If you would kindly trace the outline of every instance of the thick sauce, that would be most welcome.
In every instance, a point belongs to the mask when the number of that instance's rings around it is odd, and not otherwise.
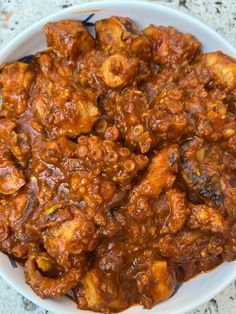
[[[69,20],[46,24],[44,28],[46,34],[48,49],[37,54],[28,63],[18,62],[1,65],[0,86],[2,90],[2,101],[0,109],[0,250],[23,263],[26,281],[41,298],[58,297],[72,291],[79,308],[105,312],[119,312],[134,304],[142,304],[146,309],[170,297],[175,291],[178,284],[202,272],[208,271],[225,261],[233,261],[236,256],[236,60],[220,52],[201,54],[200,43],[192,35],[179,33],[174,28],[151,25],[140,32],[129,18],[112,17],[96,22],[96,41],[88,32],[81,22]]]

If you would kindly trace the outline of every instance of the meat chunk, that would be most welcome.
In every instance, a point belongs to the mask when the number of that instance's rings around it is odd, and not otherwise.
[[[64,186],[66,178],[66,174],[63,166],[62,165],[63,161],[66,161],[66,157],[64,157],[62,151],[66,152],[70,148],[64,144],[63,149],[59,144],[60,140],[48,140],[38,139],[34,144],[32,148],[32,161],[30,166],[31,174],[36,182],[37,186],[37,198],[41,205],[47,204],[49,205],[57,203],[61,203],[61,197],[64,201],[65,196],[62,188],[62,196],[59,192],[59,187]],[[69,143],[71,141],[67,140]]]
[[[86,274],[82,279],[80,283],[74,290],[79,308],[85,310],[99,311],[103,311],[108,310],[117,312],[121,311],[129,305],[125,297],[125,290],[122,290],[121,286],[118,281],[115,275],[102,272],[99,268],[93,267]]]
[[[26,283],[30,285],[37,295],[38,295],[42,298],[63,296],[70,290],[75,287],[78,281],[81,277],[82,273],[81,269],[72,268],[66,272],[65,272],[60,276],[56,278],[52,278],[45,276],[38,271],[37,266],[38,263],[43,256],[40,253],[36,254],[32,253],[29,257],[26,263],[24,268]],[[47,256],[49,264],[51,259]]]
[[[160,239],[159,245],[159,249],[162,255],[169,258],[171,260],[180,263],[187,263],[191,261],[197,262],[203,258],[209,257],[215,258],[222,253],[223,248],[226,241],[214,235],[207,234],[200,231],[183,231],[173,236],[166,236]]]
[[[137,222],[141,223],[145,222],[148,218],[153,216],[155,212],[152,202],[159,197],[163,189],[171,188],[175,180],[175,174],[178,170],[179,154],[177,145],[171,145],[161,149],[154,157],[153,157],[145,175],[139,184],[134,187],[130,194],[130,201],[127,207],[127,212],[129,216]]]
[[[140,183],[140,184],[135,187],[134,192],[135,193],[145,196],[156,198],[158,197],[164,188],[171,188],[175,180],[175,177],[174,173],[177,173],[178,169],[179,157],[179,151],[177,145],[169,145],[169,146],[162,148],[152,159],[145,176]]]
[[[219,168],[223,156],[220,148],[214,145],[207,145],[202,139],[198,138],[194,138],[185,142],[181,147],[181,173],[190,190],[197,194],[201,198],[210,200],[214,205],[219,206],[223,203],[224,196],[222,192]]]
[[[26,182],[24,177],[23,172],[16,167],[13,162],[9,161],[7,161],[3,163],[1,161],[0,166],[0,193],[7,194],[12,194],[19,190],[22,186],[24,186]]]
[[[118,17],[112,16],[111,18],[100,20],[96,22],[96,36],[98,41],[101,45],[104,50],[114,53],[122,51],[133,54],[137,56],[142,59],[149,59],[151,54],[151,43],[147,36],[138,31],[133,22],[128,18]]]
[[[102,76],[105,83],[108,87],[113,88],[123,87],[133,80],[137,72],[137,62],[135,62],[135,59],[129,58],[124,55],[120,54],[114,54],[106,59],[101,68]]]
[[[160,234],[164,235],[165,234],[174,234],[182,230],[188,217],[190,214],[190,210],[186,202],[185,198],[185,194],[176,189],[172,189],[168,190],[163,194],[160,197],[155,204],[154,207],[155,212],[158,219],[158,223],[160,224]]]
[[[30,204],[31,199],[29,195],[29,185],[27,184],[19,190],[12,194],[13,195],[7,194],[0,196],[0,247],[2,251],[15,257],[21,259],[27,258],[29,251],[29,239],[26,235],[24,222],[26,218],[25,212],[30,208],[29,202]]]
[[[97,206],[108,202],[112,200],[117,191],[117,187],[116,187],[114,182],[106,179],[99,175],[95,175],[90,171],[79,171],[72,173],[70,182],[71,184],[71,189],[72,193],[77,194],[79,198],[85,201],[88,206]]]
[[[46,92],[45,90],[34,99],[32,105],[36,112],[36,117],[42,121],[46,128],[52,136],[57,136],[64,135],[72,138],[77,136],[82,133],[90,132],[94,124],[99,117],[100,113],[98,108],[96,105],[96,98],[90,89],[77,92],[66,90],[61,93],[57,90],[55,85],[55,94],[49,98],[44,96]]]
[[[75,77],[82,86],[89,87],[93,88],[99,96],[101,95],[109,89],[117,89],[119,90],[128,85],[135,85],[137,80],[142,80],[141,75],[137,76],[143,63],[138,59],[128,55],[121,52],[108,56],[108,53],[102,50],[98,49],[91,51],[85,55],[80,59],[80,63],[78,68],[75,73]]]
[[[44,126],[49,134],[53,137],[63,135],[70,137],[75,137],[82,133],[90,132],[94,124],[97,120],[99,118],[100,112],[97,106],[97,96],[91,89],[79,88],[74,84],[72,79],[73,75],[73,68],[70,63],[67,63],[62,59],[58,57],[53,53],[47,55],[43,54],[39,56],[38,62],[41,70],[37,76],[37,90],[32,98],[32,111],[36,120],[38,119]]]
[[[192,229],[199,229],[206,232],[209,231],[215,233],[220,233],[223,235],[227,234],[228,227],[228,223],[216,208],[213,208],[206,205],[200,205],[192,207],[192,212],[189,218],[188,222],[188,226]]]
[[[96,91],[99,95],[103,93],[104,91],[104,85],[102,76],[101,72],[101,68],[107,58],[108,54],[104,50],[100,49],[93,49],[88,52],[85,55],[81,56],[78,68],[75,74],[76,81],[78,81],[82,86],[87,88],[89,87]]]
[[[97,240],[95,224],[87,218],[84,213],[78,212],[77,216],[75,219],[67,221],[61,224],[61,226],[56,226],[48,229],[44,234],[44,245],[47,251],[58,263],[66,269],[76,266],[76,264],[80,259],[81,253],[85,251],[91,251],[94,247]]]
[[[15,161],[17,160],[21,165],[25,166],[28,159],[29,149],[28,142],[21,141],[20,135],[15,133],[14,129],[17,125],[15,123],[9,120],[4,119],[0,121],[0,193],[8,195],[13,194],[26,184],[26,183],[24,174]],[[29,140],[26,136],[25,139]]]
[[[212,95],[218,105],[219,100],[227,98],[227,100],[230,104],[230,99],[234,100],[234,93],[236,81],[235,76],[235,71],[236,63],[235,58],[229,56],[219,51],[210,53],[200,54],[195,60],[189,67],[187,73],[182,77],[180,81],[180,85],[190,94],[191,98],[201,97],[203,99],[207,99],[209,98],[208,94]],[[219,113],[219,110],[215,110],[218,106],[212,106],[211,109]],[[228,98],[227,95],[229,93],[230,97]],[[226,109],[227,112],[227,106]]]
[[[185,113],[183,104],[184,92],[173,83],[162,87],[157,82],[157,96],[150,100],[147,93],[136,89],[127,89],[119,96],[115,99],[116,103],[116,107],[115,118],[117,122],[117,127],[120,129],[122,137],[126,140],[127,145],[139,149],[142,153],[146,153],[157,145],[163,144],[169,141],[176,142],[187,134],[191,133],[193,128],[192,123]]]
[[[100,164],[96,158],[87,159],[84,155],[77,155],[75,143],[65,138],[60,138],[56,140],[43,142],[39,141],[33,146],[32,165],[32,173],[37,180],[38,194],[37,198],[40,203],[39,211],[35,213],[27,225],[27,229],[34,230],[37,234],[49,227],[57,228],[56,220],[61,223],[72,219],[78,213],[72,213],[68,209],[72,204],[81,205],[83,211],[91,221],[100,227],[100,231],[106,233],[115,233],[116,227],[114,220],[110,214],[110,210],[123,193],[112,179],[112,177],[106,176],[99,167]],[[91,145],[89,149],[93,146],[94,142],[92,141],[88,143]],[[84,145],[81,150],[83,152]]]
[[[229,99],[227,95],[228,91],[227,88],[218,81],[210,68],[206,63],[207,55],[203,54],[196,58],[196,62],[189,66],[187,72],[183,76],[179,78],[179,84],[185,92],[185,99],[184,110],[187,115],[191,117],[194,127],[194,133],[198,136],[208,141],[216,142],[228,137],[229,139],[234,136],[234,131],[232,131],[235,127],[235,117],[230,113],[234,111],[233,105],[234,101],[233,92]]]
[[[209,53],[204,55],[203,54],[202,61],[206,66],[211,76],[216,80],[218,84],[224,86],[227,90],[231,90],[236,88],[236,59],[225,54],[219,51],[220,52]]]
[[[200,51],[200,44],[194,36],[190,34],[185,34],[178,32],[175,28],[171,27],[167,27],[151,25],[143,31],[149,38],[151,38],[153,42],[153,59],[157,64],[168,66],[176,64],[184,65],[187,63],[192,61]]]
[[[19,62],[13,62],[15,63],[7,64],[3,65],[0,70],[0,88],[2,88],[2,102],[0,114],[1,118],[17,117],[22,115],[25,111],[27,109],[31,86],[34,80],[35,74],[33,68],[30,64]]]
[[[127,148],[122,147],[121,145],[110,140],[102,140],[95,136],[82,136],[78,138],[78,143],[77,147],[76,154],[80,161],[82,167],[91,169],[94,173],[98,173],[121,185],[124,188],[128,188],[133,178],[135,178],[140,170],[144,169],[148,162],[148,158],[142,154],[137,155],[133,153]]]
[[[141,303],[147,308],[151,308],[155,304],[165,300],[170,297],[173,293],[175,289],[176,285],[176,280],[174,268],[166,261],[160,260],[155,260],[148,263],[147,269],[137,274],[136,279],[138,292],[142,295],[141,299]]]
[[[65,20],[57,22],[50,22],[45,25],[44,28],[47,40],[47,45],[52,48],[63,56],[70,59],[76,59],[82,54],[93,48],[95,45],[95,41],[80,21],[72,20]]]
[[[213,268],[217,266],[222,263],[222,253],[225,247],[226,241],[217,235],[203,233],[200,231],[183,231],[173,236],[167,236],[162,239],[159,244],[160,251],[162,255],[167,257],[169,261],[175,262],[176,274],[179,281],[187,280],[193,277],[194,274],[203,272]]]
[[[2,119],[1,121],[0,119],[0,150],[5,150],[9,151],[20,164],[25,167],[27,163],[30,156],[30,148],[29,139],[28,135],[24,132],[16,132],[15,129],[17,127],[16,123],[10,120],[6,119]],[[8,159],[10,158],[12,157],[8,157]]]
[[[178,142],[184,135],[192,133],[193,126],[190,120],[186,114],[184,108],[184,97],[185,99],[184,91],[180,88],[174,83],[170,83],[161,89],[158,85],[159,90],[158,94],[152,101],[151,108],[147,110],[143,113],[143,117],[147,123],[151,131],[154,135],[158,143],[162,143],[168,141]]]
[[[126,89],[116,100],[116,107],[115,118],[117,122],[117,125],[121,132],[122,136],[131,147],[138,148],[142,153],[146,153],[151,148],[155,146],[157,141],[147,124],[144,116],[144,112],[149,109],[149,105],[147,97],[145,93],[143,93],[139,90],[133,89]]]
[[[231,178],[233,178],[234,168],[233,162],[234,158],[231,154],[218,146],[214,144],[209,144],[198,138],[186,141],[181,147],[181,173],[186,184],[189,189],[189,197],[196,205],[202,202],[201,200],[205,201],[210,207],[217,207],[224,216],[229,215],[231,218],[235,217],[236,189]]]

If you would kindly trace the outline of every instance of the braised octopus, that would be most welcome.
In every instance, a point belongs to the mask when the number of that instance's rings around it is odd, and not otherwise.
[[[201,45],[193,35],[178,32],[175,28],[151,25],[140,32],[129,18],[113,16],[96,22],[96,38],[92,37],[81,21],[65,20],[46,24],[44,28],[48,49],[34,55],[30,61],[19,61],[2,64],[0,70],[0,83],[2,98],[0,114],[0,249],[23,265],[27,284],[42,298],[65,296],[70,293],[80,309],[107,313],[119,312],[137,303],[149,308],[173,295],[179,284],[226,261],[236,260],[236,59],[219,52],[201,53]]]

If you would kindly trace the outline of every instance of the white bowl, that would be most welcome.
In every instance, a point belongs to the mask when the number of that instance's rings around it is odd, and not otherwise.
[[[23,32],[1,51],[0,56],[0,63],[6,61],[12,61],[31,54],[45,48],[45,39],[42,27],[46,22],[64,19],[77,19],[84,20],[93,13],[96,13],[89,18],[91,22],[113,15],[124,16],[128,16],[135,21],[139,28],[143,28],[151,23],[158,25],[171,25],[183,32],[188,32],[193,34],[199,39],[203,46],[203,52],[221,50],[231,55],[236,56],[236,49],[233,47],[217,33],[202,23],[187,15],[173,9],[152,3],[144,2],[114,0],[108,2],[104,1],[100,2],[88,3],[83,4],[66,9],[43,19]],[[213,271],[195,278],[183,284],[178,290],[173,297],[168,300],[157,305],[150,310],[145,310],[141,307],[132,307],[123,313],[129,314],[151,314],[155,313],[164,314],[179,314],[185,313],[208,301],[232,282],[236,277],[236,262],[225,263]],[[75,304],[66,298],[42,300],[34,294],[30,287],[25,284],[24,275],[21,267],[13,268],[7,256],[0,252],[0,275],[20,293],[33,302],[49,311],[59,314],[88,314],[94,312],[78,310]]]

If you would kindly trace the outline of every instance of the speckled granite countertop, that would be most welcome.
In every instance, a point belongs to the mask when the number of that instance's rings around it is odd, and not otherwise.
[[[6,45],[16,35],[36,21],[43,17],[59,10],[81,2],[87,2],[95,0],[67,0],[0,0],[0,49]],[[171,6],[196,17],[216,30],[236,47],[236,0],[163,0],[161,1],[152,1]],[[10,287],[0,277],[0,314],[52,314],[35,305],[23,297]],[[206,304],[188,314],[195,314],[199,313],[208,314],[236,314],[236,281],[220,294]]]

